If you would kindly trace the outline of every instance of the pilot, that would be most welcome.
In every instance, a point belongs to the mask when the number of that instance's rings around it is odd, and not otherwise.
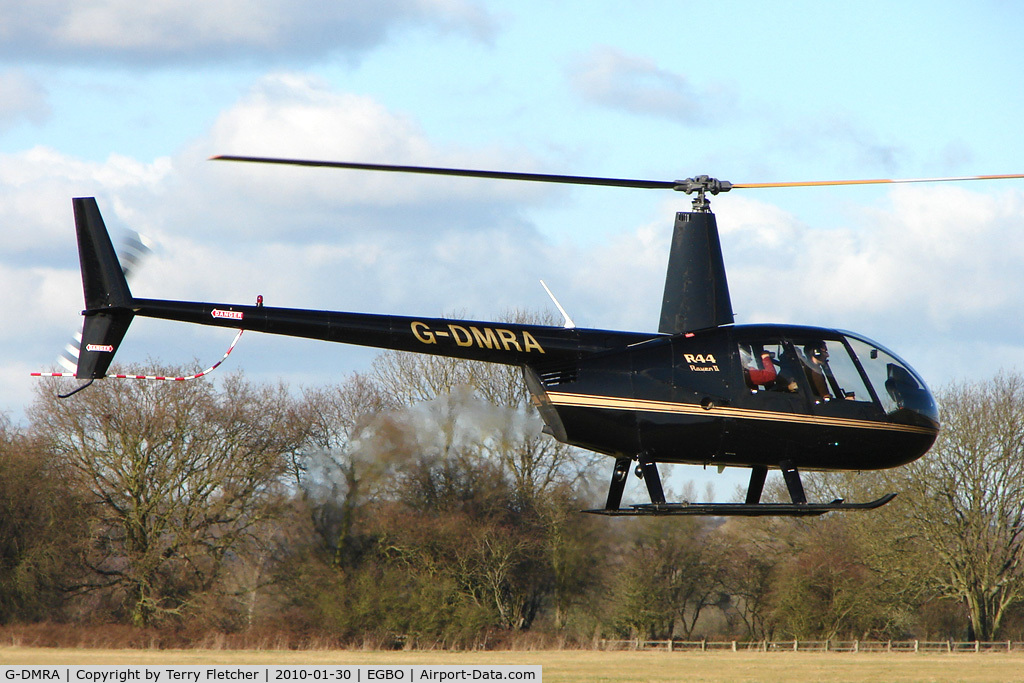
[[[808,343],[804,346],[805,368],[808,379],[815,395],[823,401],[830,401],[832,397],[828,389],[828,385],[825,374],[829,355],[826,343],[820,340]]]

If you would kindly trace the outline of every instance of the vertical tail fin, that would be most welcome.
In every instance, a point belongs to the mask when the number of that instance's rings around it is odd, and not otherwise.
[[[709,212],[679,212],[676,219],[666,278],[659,333],[675,334],[732,324],[734,319],[715,215]]]
[[[95,200],[95,198],[73,198],[73,204],[82,276],[85,303],[83,332],[76,374],[79,379],[96,379],[104,376],[134,316],[132,309],[132,296]]]

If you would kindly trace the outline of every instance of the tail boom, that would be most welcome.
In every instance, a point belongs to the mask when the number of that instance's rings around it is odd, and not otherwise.
[[[660,335],[548,326],[313,310],[135,298],[133,306],[134,315],[199,324],[235,328],[289,336],[512,365],[528,365],[577,359],[584,356],[645,341]]]

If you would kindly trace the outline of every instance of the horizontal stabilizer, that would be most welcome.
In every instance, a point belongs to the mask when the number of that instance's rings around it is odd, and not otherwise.
[[[87,316],[84,324],[82,343],[79,354],[76,377],[80,379],[93,379],[105,377],[108,369],[133,317],[130,310],[119,309]]]

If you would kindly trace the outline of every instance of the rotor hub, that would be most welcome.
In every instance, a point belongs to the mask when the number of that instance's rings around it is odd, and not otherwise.
[[[724,181],[705,175],[699,175],[694,177],[676,181],[672,189],[689,194],[697,193],[692,201],[693,211],[698,212],[710,212],[710,200],[706,198],[707,193],[715,195],[721,192],[729,192],[733,186],[729,181]]]

